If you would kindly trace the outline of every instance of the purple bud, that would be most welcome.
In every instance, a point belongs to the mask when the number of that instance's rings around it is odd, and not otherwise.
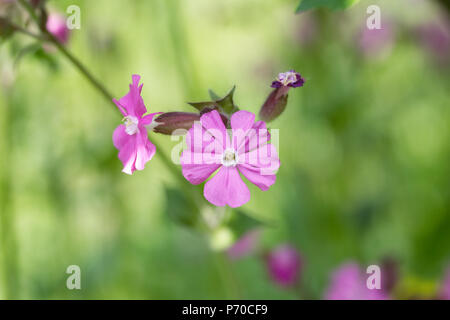
[[[260,238],[260,234],[261,234],[260,230],[251,230],[246,233],[233,244],[227,251],[228,256],[232,259],[235,260],[243,257],[249,255],[254,252],[258,244]]]
[[[293,286],[299,281],[302,263],[301,258],[299,254],[296,249],[288,245],[281,245],[267,255],[267,266],[269,274],[273,281],[278,284],[284,287]]]
[[[305,81],[301,76],[301,75],[293,70],[284,73],[280,73],[275,81],[273,81],[271,87],[275,88],[269,95],[261,108],[259,115],[260,119],[266,122],[274,121],[278,116],[282,113],[286,107],[288,98],[288,93],[290,89],[303,86]]]
[[[66,24],[66,20],[64,16],[58,13],[50,13],[47,19],[46,26],[47,31],[53,35],[61,44],[65,44],[68,42],[70,34],[70,30],[68,29]]]
[[[303,86],[304,82],[305,82],[301,75],[293,70],[289,70],[291,71],[280,73],[275,81],[273,81],[271,87],[274,88],[286,87],[290,87],[294,88]]]
[[[181,129],[189,130],[193,125],[195,121],[199,121],[200,115],[196,113],[178,112],[168,112],[162,114],[155,119],[153,126],[153,131],[163,134],[170,135],[176,130]]]
[[[275,89],[271,92],[266,100],[260,110],[259,116],[262,121],[268,122],[272,121],[278,117],[285,109],[287,104],[289,87],[281,87]]]

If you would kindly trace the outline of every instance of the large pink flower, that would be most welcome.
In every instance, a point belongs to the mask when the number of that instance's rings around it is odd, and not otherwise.
[[[143,170],[145,165],[153,156],[156,150],[155,146],[149,141],[146,126],[151,124],[154,116],[159,113],[144,115],[147,111],[141,96],[142,84],[139,86],[140,76],[133,74],[129,92],[118,101],[115,98],[113,101],[118,107],[120,111],[124,116],[124,124],[119,125],[115,130],[113,134],[113,141],[114,145],[119,151],[118,157],[122,162],[124,167],[122,171],[127,174],[131,174],[136,170]]]
[[[280,165],[275,147],[271,144],[267,143],[270,139],[265,123],[261,121],[255,122],[255,114],[245,111],[239,111],[233,114],[230,120],[231,130],[227,131],[222,119],[218,112],[214,110],[201,116],[200,121],[195,123],[186,136],[187,150],[182,151],[181,159],[182,171],[185,178],[192,184],[200,184],[213,175],[211,179],[206,182],[204,189],[204,196],[208,201],[217,206],[224,206],[237,207],[241,206],[250,200],[250,193],[248,188],[241,178],[240,173],[263,191],[268,190],[271,185],[275,183],[276,178],[275,174]]]

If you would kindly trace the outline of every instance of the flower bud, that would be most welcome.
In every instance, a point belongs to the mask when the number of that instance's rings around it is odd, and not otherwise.
[[[70,35],[70,30],[68,29],[66,24],[66,20],[64,16],[58,13],[50,13],[48,16],[46,23],[46,28],[50,34],[51,33],[61,44],[65,44],[68,42]]]
[[[284,73],[280,73],[277,79],[272,83],[271,87],[275,89],[271,92],[261,108],[259,115],[262,121],[269,122],[277,118],[284,110],[287,104],[288,96],[288,91],[292,88],[300,87],[304,85],[305,80],[301,76],[301,75],[293,70]]]
[[[296,249],[288,245],[284,245],[277,247],[274,251],[270,252],[267,258],[267,266],[269,274],[273,281],[280,285],[285,287],[292,286],[296,284],[300,277],[301,268],[302,264],[301,258],[299,254]]]
[[[195,121],[199,121],[200,115],[196,113],[178,112],[168,112],[162,114],[155,119],[153,125],[153,131],[163,134],[170,135],[177,129],[184,129],[189,130],[193,125]]]

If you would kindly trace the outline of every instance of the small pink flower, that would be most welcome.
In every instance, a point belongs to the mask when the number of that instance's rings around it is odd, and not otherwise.
[[[147,111],[141,96],[142,86],[144,85],[139,85],[140,75],[133,75],[129,92],[118,101],[115,98],[113,101],[118,107],[120,111],[124,116],[124,124],[119,125],[115,130],[113,134],[113,141],[114,145],[119,151],[118,157],[122,162],[124,167],[122,171],[127,174],[131,174],[136,170],[143,170],[145,165],[153,156],[156,150],[155,146],[149,141],[146,126],[151,124],[154,116],[159,113],[148,114],[144,116]]]
[[[382,289],[367,289],[366,280],[363,275],[358,264],[352,262],[343,265],[334,272],[331,279],[331,283],[327,290],[325,298],[328,300],[384,300],[389,298]]]
[[[199,122],[195,122],[186,137],[187,149],[183,151],[181,157],[182,173],[189,182],[196,185],[202,183],[211,176],[213,177],[205,183],[204,196],[208,201],[217,206],[224,206],[237,207],[241,206],[250,200],[250,191],[241,178],[240,173],[263,191],[268,190],[275,182],[276,178],[275,174],[280,164],[274,145],[266,143],[271,139],[263,121],[255,121],[255,114],[245,111],[239,111],[233,114],[230,119],[231,129],[228,133],[219,112],[214,110],[202,115]]]
[[[302,264],[301,258],[299,254],[296,249],[288,245],[281,245],[271,252],[269,254],[267,258],[267,266],[269,274],[273,281],[282,286],[286,287],[290,286],[294,286],[298,281],[300,277],[301,268]]]
[[[66,24],[66,20],[64,16],[58,13],[50,13],[47,19],[46,26],[47,30],[62,44],[66,44],[68,42],[70,34],[70,30],[68,29]]]

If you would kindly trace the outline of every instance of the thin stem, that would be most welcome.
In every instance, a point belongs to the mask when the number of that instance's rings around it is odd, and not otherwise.
[[[96,88],[113,107],[116,108],[116,106],[113,101],[113,95],[92,75],[84,65],[61,44],[54,36],[45,29],[40,31],[48,38],[48,41],[52,42],[63,55],[79,70],[92,85]],[[157,143],[153,142],[155,146],[159,151],[159,155],[163,158],[163,162],[167,167],[172,174],[179,178],[178,169],[169,158],[163,151],[163,150]],[[36,15],[32,7],[24,0],[19,0],[20,4],[26,9],[35,23],[39,25],[39,19]]]
[[[44,41],[48,41],[48,39],[38,34],[36,34],[17,25],[12,23],[10,23],[10,24],[13,29],[13,30],[31,37],[37,40]]]

